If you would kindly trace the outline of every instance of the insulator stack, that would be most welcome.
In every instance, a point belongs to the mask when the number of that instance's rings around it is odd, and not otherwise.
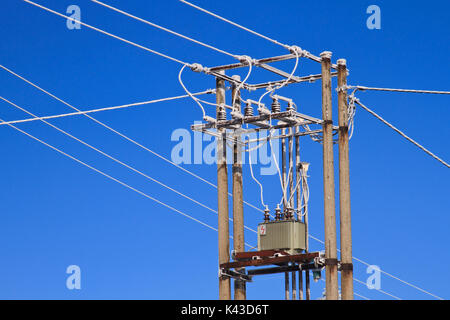
[[[264,211],[264,222],[270,222],[270,211],[267,206],[266,209]]]
[[[282,218],[281,210],[278,204],[277,207],[275,210],[275,219],[276,221],[280,221]]]
[[[219,109],[217,116],[218,121],[225,121],[227,116],[225,107],[224,106],[220,106]]]
[[[287,208],[285,214],[286,221],[287,220],[292,220],[294,217],[294,210],[291,208]]]
[[[278,100],[279,99],[273,99],[273,102],[271,106],[272,110],[273,113],[277,113],[281,112],[281,105]]]
[[[252,106],[251,103],[247,103],[247,104],[244,110],[245,117],[250,117],[254,115],[254,111]]]

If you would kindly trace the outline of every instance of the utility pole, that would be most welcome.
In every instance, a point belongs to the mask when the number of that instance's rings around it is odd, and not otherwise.
[[[218,213],[218,246],[219,264],[228,263],[230,259],[229,252],[229,219],[228,196],[228,179],[226,157],[226,129],[217,129],[220,136],[217,140],[217,167]],[[216,101],[217,105],[216,114],[217,119],[220,119],[225,111],[223,105],[225,102],[225,81],[216,77]],[[220,275],[219,278],[219,300],[231,300],[231,295],[230,280],[228,277]]]
[[[244,220],[243,197],[242,157],[242,153],[240,129],[236,129],[235,132],[235,140],[233,146],[233,157],[232,178],[233,186],[232,184],[233,202],[233,243],[235,252],[245,252],[244,229]],[[246,282],[240,279],[235,279],[234,284],[234,300],[246,300]],[[233,85],[232,90],[232,105],[235,112],[241,113],[240,93],[236,85]],[[241,273],[245,273],[245,268],[240,268],[235,270]],[[237,76],[233,76],[233,78],[239,81],[241,77]]]
[[[338,95],[339,141],[339,186],[340,208],[340,230],[341,252],[341,282],[342,300],[353,300],[353,275],[352,250],[351,215],[350,194],[349,161],[349,143],[348,120],[347,97],[347,68],[345,59],[341,59],[337,61],[338,69],[338,86],[339,90]]]
[[[322,75],[322,103],[323,125],[323,164],[324,186],[324,208],[325,236],[326,282],[326,296],[327,300],[339,300],[338,281],[337,248],[336,226],[334,178],[333,145],[332,98],[331,75],[331,52],[326,51],[321,53]]]

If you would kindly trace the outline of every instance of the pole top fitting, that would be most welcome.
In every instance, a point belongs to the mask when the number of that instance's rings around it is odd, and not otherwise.
[[[233,75],[232,78],[233,79],[237,81],[240,81],[241,79],[242,78],[238,75]]]
[[[189,65],[190,69],[195,72],[202,73],[200,72],[205,72],[205,73],[209,72],[209,69],[205,67],[204,68],[201,64],[197,63],[192,63],[194,64]]]
[[[250,65],[254,63],[253,59],[250,56],[246,55],[241,55],[236,57],[242,64],[246,64]]]
[[[332,52],[330,51],[325,51],[321,53],[320,56],[323,59],[331,59],[332,56]]]
[[[294,45],[289,47],[289,50],[291,54],[296,54],[301,57],[302,56],[304,55],[304,51],[298,46]]]
[[[341,59],[337,60],[337,65],[340,66],[346,66],[347,64],[347,63],[346,59]]]

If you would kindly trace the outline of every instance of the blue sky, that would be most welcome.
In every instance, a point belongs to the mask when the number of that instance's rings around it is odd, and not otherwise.
[[[1,156],[0,299],[217,299],[217,233],[115,183],[3,125],[0,129]],[[448,1],[277,1],[213,1],[199,0],[195,3],[285,43],[295,44],[317,55],[326,50],[333,51],[333,60],[346,57],[350,70],[349,84],[384,87],[448,90],[449,45],[447,12],[450,8]],[[445,267],[450,261],[450,255],[447,249],[450,201],[449,194],[449,170],[422,152],[362,110],[358,108],[350,151],[354,256],[444,298],[448,298],[450,277]],[[1,3],[0,63],[81,109],[105,107],[183,94],[177,79],[180,65],[85,28],[69,31],[65,20],[18,0],[6,0]],[[285,54],[284,49],[197,11],[177,1],[127,1],[109,0],[109,4],[236,54],[247,54],[254,58]],[[361,101],[443,158],[449,160],[448,96],[363,92],[358,94]],[[91,144],[213,208],[217,206],[215,189],[199,181],[83,117],[51,120],[56,125]],[[232,58],[183,40],[118,14],[86,0],[40,0],[39,3],[62,13],[72,4],[80,5],[83,21],[182,60],[210,66],[234,62]],[[189,99],[96,114],[97,118],[168,158],[174,145],[169,137],[176,128],[187,128],[202,117],[198,107]],[[17,125],[22,129],[160,200],[213,226],[217,225],[216,216],[207,210],[118,165],[40,122]],[[70,112],[69,108],[7,73],[0,70],[0,95],[39,115],[46,115]],[[310,226],[312,235],[323,240],[322,154],[320,145],[303,139],[303,160],[310,162]],[[293,97],[302,112],[321,117],[320,82],[281,89],[280,94]],[[258,279],[247,287],[250,299],[282,299],[283,283],[281,275]],[[403,299],[426,299],[431,297],[383,275],[381,289]],[[215,84],[213,77],[186,72],[185,79],[193,92],[213,88]],[[82,290],[66,289],[66,267],[73,264],[81,267]],[[263,177],[267,202],[273,205],[280,197],[278,176]],[[368,30],[366,8],[373,3],[381,7],[382,30]],[[245,167],[245,200],[258,205],[260,192]],[[216,168],[208,165],[186,165],[187,169],[215,182]],[[0,117],[6,120],[27,118],[26,114],[2,102]],[[371,299],[391,298],[356,282],[355,291]],[[245,224],[254,228],[263,218],[256,210],[245,207]],[[320,64],[303,60],[297,74],[320,73]],[[364,282],[367,277],[365,266],[355,262],[355,276]],[[273,79],[270,74],[256,70],[249,82]],[[321,296],[324,282],[312,285],[314,298]],[[292,69],[292,61],[277,64],[288,72]],[[256,235],[246,232],[246,241],[256,244]],[[312,250],[324,250],[319,243],[311,241]]]

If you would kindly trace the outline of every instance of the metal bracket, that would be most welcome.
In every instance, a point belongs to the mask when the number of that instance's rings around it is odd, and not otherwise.
[[[338,270],[341,271],[353,271],[353,263],[340,263],[338,267]]]
[[[236,280],[239,280],[247,282],[252,282],[252,276],[247,275],[246,273],[242,273],[234,270],[221,268],[219,270],[219,278],[224,278],[222,277],[228,278],[232,278]]]

